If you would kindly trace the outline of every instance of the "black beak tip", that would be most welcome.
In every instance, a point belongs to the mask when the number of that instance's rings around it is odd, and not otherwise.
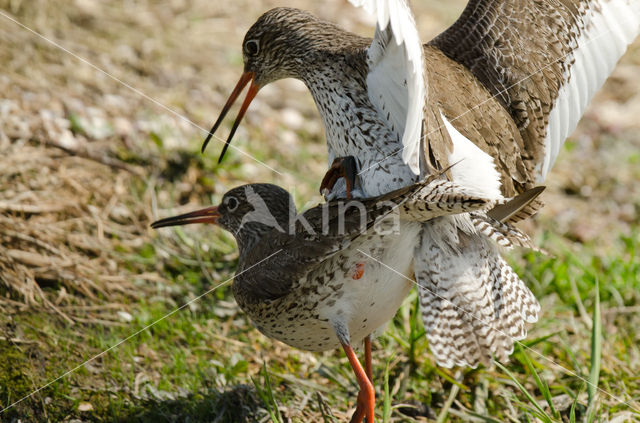
[[[150,224],[150,228],[157,229],[169,226],[174,226],[171,224],[174,219],[172,218],[164,218],[166,219],[161,219],[153,222]]]
[[[207,146],[209,142],[212,137],[213,133],[212,135],[211,131],[205,139],[201,148],[201,152],[202,154],[204,153]]]
[[[222,161],[227,151],[230,144],[231,140],[233,136],[233,131],[230,135],[223,148],[218,159],[218,163],[219,165]]]

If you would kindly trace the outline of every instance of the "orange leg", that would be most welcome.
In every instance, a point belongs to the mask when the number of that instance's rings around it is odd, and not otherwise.
[[[366,415],[367,423],[374,423],[375,390],[369,376],[359,361],[355,352],[351,346],[347,344],[342,344],[343,348],[355,374],[360,390],[358,395],[356,411],[352,417],[351,423],[361,423]],[[369,361],[369,370],[370,368],[370,359]],[[369,348],[370,346],[370,339],[369,341]],[[366,347],[366,340],[365,342],[365,349]]]
[[[373,383],[372,374],[372,356],[371,358],[372,351],[371,336],[367,335],[364,340],[365,354],[365,367],[366,373],[370,381]]]

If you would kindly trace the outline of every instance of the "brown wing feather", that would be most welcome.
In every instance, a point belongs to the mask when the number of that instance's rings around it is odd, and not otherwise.
[[[508,112],[516,125],[522,141],[518,147],[527,154],[523,160],[538,163],[544,158],[544,143],[550,111],[564,81],[564,76],[571,65],[571,53],[583,27],[582,18],[587,8],[588,1],[572,0],[547,0],[541,1],[519,0],[471,0],[461,16],[452,26],[432,41],[430,45],[438,48],[449,58],[465,66],[484,86]],[[532,180],[532,166],[524,164],[524,181],[521,176],[513,179],[525,184]]]
[[[535,179],[533,175],[534,165],[532,155],[527,150],[521,135],[509,113],[478,79],[463,65],[452,60],[434,46],[425,46],[425,65],[428,81],[428,102],[425,109],[425,141],[426,155],[431,166],[440,169],[449,165],[448,158],[452,148],[452,142],[441,118],[440,111],[449,120],[454,127],[486,153],[494,158],[497,169],[502,176],[502,190],[504,196],[511,197],[533,186]]]
[[[545,187],[544,186],[540,186],[531,189],[502,204],[496,206],[485,214],[496,221],[514,223],[532,216],[540,209],[543,203],[540,200],[536,201],[539,195],[544,191]]]
[[[302,218],[295,221],[295,230],[290,233],[274,229],[263,237],[258,244],[245,255],[239,264],[233,288],[236,298],[241,297],[243,302],[258,302],[277,299],[289,293],[293,284],[305,275],[316,265],[349,246],[352,241],[363,233],[378,220],[393,210],[393,202],[398,201],[409,193],[422,187],[440,175],[434,175],[425,181],[387,193],[381,196],[359,201],[363,208],[350,206],[348,201],[340,200],[317,206],[304,212]],[[362,211],[366,215],[361,219]]]
[[[326,205],[320,205],[302,214],[305,219],[297,220],[294,233],[284,232],[275,229],[264,236],[256,246],[246,253],[238,266],[237,275],[234,279],[234,297],[242,297],[244,302],[260,302],[279,298],[289,293],[293,284],[305,275],[315,266],[345,248],[378,218],[389,212],[391,207],[376,208],[370,203],[364,210],[366,214],[363,223],[360,218],[361,209],[356,207],[346,207],[337,202]],[[323,213],[328,215],[323,220]],[[341,220],[339,214],[344,216]]]

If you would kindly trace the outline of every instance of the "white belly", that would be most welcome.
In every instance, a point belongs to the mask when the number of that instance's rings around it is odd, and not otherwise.
[[[382,235],[368,234],[361,236],[347,248],[319,265],[288,295],[278,300],[245,310],[259,330],[266,335],[296,348],[312,351],[323,351],[341,347],[335,329],[339,327],[348,329],[349,343],[356,345],[366,336],[387,323],[395,314],[413,285],[413,254],[422,225],[412,222],[401,222],[399,231]]]
[[[348,328],[351,344],[358,344],[365,337],[377,329],[385,325],[392,319],[413,286],[413,252],[420,230],[420,225],[410,222],[402,222],[400,234],[389,234],[366,241],[354,243],[350,250],[362,250],[356,254],[350,254],[349,267],[352,271],[346,274],[344,280],[345,294],[334,303],[323,303],[319,309],[320,317],[329,319],[333,326],[338,324]],[[353,278],[359,276],[355,269],[362,270],[362,275],[358,278]]]

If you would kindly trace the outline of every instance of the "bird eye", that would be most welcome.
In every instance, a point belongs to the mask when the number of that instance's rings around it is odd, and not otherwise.
[[[229,197],[225,200],[225,204],[227,208],[228,211],[232,212],[236,210],[239,204],[238,200],[235,197],[231,196],[232,197]]]
[[[254,56],[258,54],[259,50],[259,44],[258,40],[248,40],[244,45],[244,49],[246,54],[252,56]]]

